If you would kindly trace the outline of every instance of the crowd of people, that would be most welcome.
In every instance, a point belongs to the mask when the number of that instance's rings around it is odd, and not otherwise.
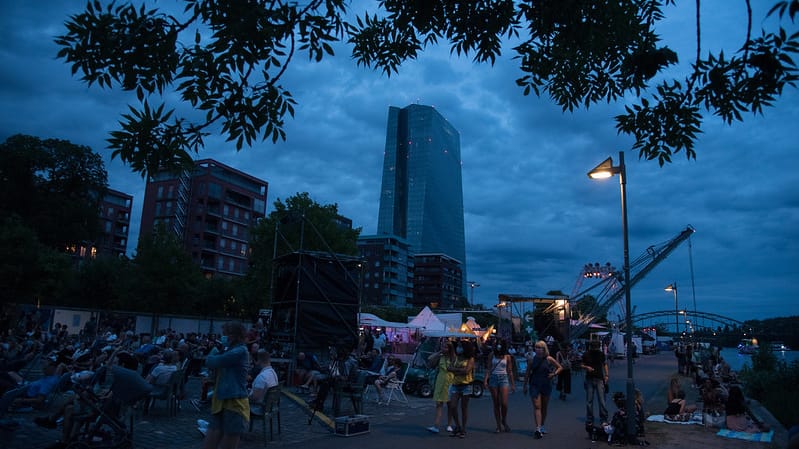
[[[235,448],[253,410],[258,413],[268,390],[283,382],[295,385],[309,393],[309,402],[321,410],[333,379],[348,384],[359,382],[373,387],[382,401],[385,388],[402,377],[408,365],[395,355],[385,333],[377,332],[361,339],[351,347],[332,348],[323,364],[316,354],[299,352],[292,371],[277,371],[271,364],[272,355],[286,356],[276,347],[265,347],[263,329],[257,324],[248,327],[236,322],[225,323],[220,334],[179,333],[167,328],[152,335],[135,333],[130,323],[89,321],[78,333],[59,322],[44,330],[31,313],[3,334],[0,344],[0,394],[4,395],[0,415],[9,409],[24,408],[48,412],[36,417],[36,424],[52,429],[70,413],[67,406],[52,404],[53,392],[62,386],[63,379],[81,374],[95,381],[94,375],[115,364],[137,373],[144,382],[154,387],[169,384],[177,372],[185,380],[192,375],[202,377],[202,394],[190,402],[199,409],[207,408],[211,417],[205,432],[205,448]],[[627,404],[620,392],[612,396],[617,411],[610,413],[607,402],[610,358],[600,341],[587,342],[585,346],[538,341],[528,346],[516,346],[495,337],[484,343],[474,338],[441,338],[426,365],[436,373],[432,398],[436,405],[430,432],[438,433],[445,429],[453,437],[466,438],[469,429],[470,393],[478,370],[483,374],[482,385],[490,394],[496,433],[508,432],[508,395],[516,391],[517,382],[521,381],[523,393],[530,397],[533,434],[536,439],[545,438],[548,407],[554,391],[562,401],[572,394],[572,376],[575,371],[583,373],[586,429],[594,439],[603,434],[615,438],[641,438],[644,431],[643,398],[636,392],[636,435],[623,435]],[[670,381],[664,415],[673,420],[687,420],[700,409],[687,401],[681,380],[688,379],[699,389],[703,412],[726,416],[726,427],[752,433],[767,430],[749,411],[734,373],[719,354],[711,348],[676,345],[678,375]],[[29,382],[27,370],[40,365],[41,378]],[[65,447],[73,430],[65,431],[56,447]],[[524,375],[520,377],[519,360],[525,361]],[[107,378],[96,381],[107,386]],[[16,392],[11,399],[3,393]],[[293,373],[293,379],[279,378]]]
[[[671,379],[668,391],[668,403],[664,415],[667,419],[679,421],[689,421],[700,408],[695,404],[688,403],[681,382],[681,377],[687,378],[691,386],[698,389],[702,407],[703,419],[713,421],[713,425],[720,425],[723,418],[723,425],[730,430],[752,433],[766,432],[770,427],[758,419],[749,409],[736,374],[720,354],[719,348],[703,346],[698,344],[679,344],[674,348],[678,375]]]
[[[248,327],[239,322],[228,322],[222,325],[222,334],[179,333],[171,329],[160,330],[154,335],[135,332],[128,320],[111,319],[99,321],[93,316],[79,330],[60,323],[49,324],[34,311],[13,319],[6,313],[0,335],[0,419],[10,412],[32,412],[34,424],[47,428],[62,427],[62,438],[52,445],[53,449],[67,446],[77,435],[78,430],[71,420],[76,397],[81,386],[98,401],[111,401],[113,394],[110,388],[118,367],[135,374],[144,394],[133,406],[140,407],[146,414],[152,395],[146,393],[163,388],[179,387],[178,395],[188,400],[198,408],[208,407],[212,418],[205,431],[207,448],[232,448],[237,446],[238,437],[244,432],[251,413],[251,403],[257,414],[267,389],[278,385],[278,375],[270,362],[272,348],[263,348],[263,329],[256,324]],[[202,397],[186,398],[183,387],[190,376],[200,377],[205,387]]]

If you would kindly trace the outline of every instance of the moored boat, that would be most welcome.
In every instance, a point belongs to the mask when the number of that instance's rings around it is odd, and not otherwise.
[[[777,341],[779,342],[775,342],[771,343],[771,347],[772,351],[789,351],[792,349],[791,348],[787,346],[782,342]]]
[[[738,352],[741,354],[749,354],[749,355],[753,354],[759,350],[759,345],[757,339],[753,338],[746,338],[741,340],[738,346]]]

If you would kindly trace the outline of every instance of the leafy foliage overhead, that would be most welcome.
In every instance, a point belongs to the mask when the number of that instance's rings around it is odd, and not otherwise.
[[[678,61],[678,54],[661,43],[655,27],[664,17],[663,6],[674,5],[674,0],[538,0],[521,2],[510,0],[383,0],[376,2],[375,11],[351,17],[345,0],[243,0],[239,1],[183,0],[183,14],[171,14],[155,8],[124,2],[104,6],[96,0],[65,22],[66,32],[57,38],[59,54],[86,83],[135,91],[141,105],[132,106],[108,140],[112,153],[145,177],[159,169],[175,169],[191,160],[215,125],[239,149],[257,139],[285,140],[285,119],[293,115],[296,102],[281,80],[298,52],[317,62],[332,54],[334,42],[350,43],[356,63],[393,75],[407,59],[415,59],[426,47],[446,41],[453,54],[470,56],[477,62],[495,63],[509,45],[523,75],[515,81],[525,95],[547,96],[566,110],[619,100],[633,93],[640,99],[617,118],[617,131],[633,135],[640,156],[664,164],[680,151],[695,159],[694,143],[701,128],[703,111],[716,115],[729,123],[743,120],[743,113],[762,113],[762,107],[772,105],[786,86],[796,86],[797,70],[793,59],[799,48],[799,34],[778,26],[753,37],[751,26],[741,30],[743,46],[733,52],[702,55],[700,1],[695,1],[697,43],[691,71],[683,77],[658,81],[657,75]],[[165,104],[151,105],[154,96],[166,97],[172,91],[204,116],[194,122],[177,116]],[[793,24],[799,10],[799,0],[777,0],[768,15]],[[752,23],[751,8],[747,1],[748,23]]]

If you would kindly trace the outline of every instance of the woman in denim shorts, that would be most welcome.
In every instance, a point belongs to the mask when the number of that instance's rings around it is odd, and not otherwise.
[[[495,433],[506,432],[510,432],[511,430],[507,423],[508,399],[508,395],[509,389],[515,393],[515,384],[513,375],[514,361],[512,356],[508,354],[507,342],[502,340],[498,340],[492,352],[484,381],[484,388],[486,387],[490,390],[493,406],[493,411],[496,423],[496,428]]]
[[[468,418],[468,412],[469,394],[471,391],[471,384],[473,380],[474,360],[475,347],[473,341],[461,340],[455,344],[456,359],[447,365],[447,371],[453,374],[453,380],[449,390],[450,401],[449,402],[449,412],[455,426],[451,435],[454,437],[465,438]],[[458,412],[460,407],[460,415]]]

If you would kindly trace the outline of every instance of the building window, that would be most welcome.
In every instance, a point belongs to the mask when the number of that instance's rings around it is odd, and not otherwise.
[[[163,185],[159,185],[157,189],[157,198],[159,199],[163,198],[163,194],[164,188],[163,190]]]
[[[229,216],[229,207],[228,205],[224,205],[223,210],[223,215],[225,216]]]
[[[226,249],[226,239],[222,238],[220,240],[220,248],[224,249],[225,247]]]

